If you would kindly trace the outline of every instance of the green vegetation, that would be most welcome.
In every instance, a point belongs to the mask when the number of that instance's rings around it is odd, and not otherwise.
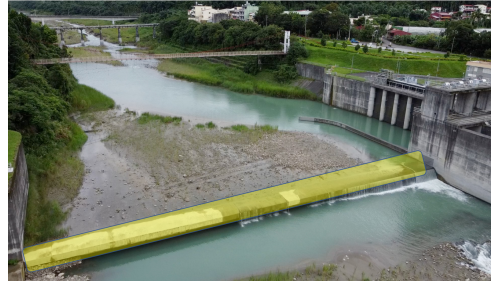
[[[252,127],[248,128],[246,125],[238,124],[230,127],[230,129],[235,131],[242,132],[247,132],[251,131],[267,133],[272,133],[277,131],[278,129],[278,127],[277,126],[265,125],[258,125],[256,124]]]
[[[60,205],[68,203],[77,195],[83,179],[84,165],[76,155],[86,141],[87,137],[80,127],[68,117],[68,113],[78,111],[83,112],[108,108],[113,101],[89,87],[78,84],[69,66],[61,64],[42,66],[31,65],[28,59],[69,57],[66,47],[61,50],[57,45],[57,37],[55,31],[39,24],[32,23],[25,15],[10,10],[8,26],[9,30],[8,99],[8,120],[9,130],[20,132],[25,151],[29,177],[29,193],[26,213],[25,234],[25,246],[64,236],[66,229],[57,229],[67,214],[61,210]]]
[[[274,75],[268,71],[262,71],[261,74],[255,76],[245,73],[241,70],[230,67],[224,65],[211,63],[203,59],[191,58],[193,59],[179,59],[165,60],[160,63],[158,67],[159,70],[175,77],[195,82],[226,88],[232,91],[249,94],[255,93],[270,96],[283,98],[302,99],[316,100],[318,98],[313,93],[298,87],[287,85],[280,85],[268,78]]]
[[[396,70],[398,58],[388,58],[380,57],[368,54],[349,54],[342,50],[332,49],[328,47],[319,47],[306,45],[309,55],[305,62],[326,66],[335,64],[341,67],[350,68],[354,55],[354,61],[353,68],[360,70],[372,71],[377,72],[381,69],[389,69]],[[416,59],[401,59],[400,73],[423,75],[436,75],[436,71],[438,62],[437,59]],[[447,61],[443,58],[439,63],[439,71],[438,76],[452,78],[461,77],[465,68],[465,61]]]
[[[216,124],[215,124],[211,121],[210,121],[205,124],[207,128],[212,129],[216,128],[217,127]]]
[[[198,124],[196,124],[195,127],[199,129],[204,129],[205,127],[205,125],[200,123]]]
[[[85,85],[80,84],[75,87],[72,93],[72,97],[71,104],[73,110],[85,112],[101,111],[104,110],[111,109],[115,106],[115,102],[110,98],[104,95],[95,89]]]
[[[107,20],[91,19],[67,19],[63,20],[66,21],[70,23],[75,24],[89,26],[108,25],[112,25],[112,21]]]
[[[168,124],[171,123],[178,124],[182,121],[182,117],[160,116],[162,115],[151,114],[147,112],[144,112],[137,120],[139,124],[144,124],[155,121]]]
[[[19,261],[20,260],[14,259],[9,259],[8,261],[8,265],[16,265]]]
[[[21,143],[21,134],[17,132],[9,130],[8,133],[8,163],[13,167],[15,167],[15,158],[16,158],[19,146]],[[10,180],[13,175],[13,173],[8,173],[8,178],[9,182]]]
[[[236,125],[231,126],[231,129],[235,131],[242,132],[248,131],[250,129],[247,126],[240,124]]]

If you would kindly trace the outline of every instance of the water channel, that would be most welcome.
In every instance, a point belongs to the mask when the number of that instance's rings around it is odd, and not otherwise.
[[[327,260],[345,253],[363,252],[385,264],[397,264],[440,242],[474,241],[480,243],[491,239],[491,206],[449,186],[431,176],[426,182],[379,192],[363,194],[330,202],[291,210],[289,214],[267,217],[245,224],[232,224],[86,260],[74,273],[91,273],[93,280],[137,280],[141,279],[170,280],[227,280],[271,271],[279,268],[283,270],[313,261]],[[102,64],[71,64],[72,71],[79,82],[95,88],[114,99],[122,108],[181,116],[185,119],[196,118],[218,122],[277,125],[282,130],[301,131],[332,136],[344,146],[359,151],[369,161],[395,155],[393,151],[334,126],[297,121],[299,116],[321,117],[342,122],[401,146],[408,146],[410,132],[364,116],[324,105],[318,102],[272,98],[263,96],[238,94],[224,89],[168,78],[153,68],[155,61],[125,61],[126,66],[118,67]],[[90,35],[88,45],[99,45],[99,39]],[[114,56],[119,46],[105,43]],[[489,264],[482,265],[487,271]]]

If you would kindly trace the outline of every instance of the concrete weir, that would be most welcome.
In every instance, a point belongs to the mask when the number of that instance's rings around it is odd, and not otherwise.
[[[380,186],[421,176],[426,173],[421,152],[414,152],[406,154],[333,172],[247,193],[163,214],[102,229],[32,246],[24,249],[24,253],[27,269],[33,271],[112,252],[181,235],[247,219],[296,207]]]

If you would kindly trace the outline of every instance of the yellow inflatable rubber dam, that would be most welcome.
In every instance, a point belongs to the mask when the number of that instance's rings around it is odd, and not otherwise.
[[[425,165],[420,151],[402,155],[353,167],[235,196],[130,222],[85,233],[28,247],[23,251],[27,269],[33,271],[92,257],[201,230],[299,206],[407,179],[425,174]]]

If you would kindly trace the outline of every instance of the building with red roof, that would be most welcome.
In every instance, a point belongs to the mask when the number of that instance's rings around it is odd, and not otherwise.
[[[430,14],[429,19],[431,20],[440,21],[447,20],[451,20],[452,16],[450,13],[445,13],[438,12]]]
[[[398,36],[411,35],[411,33],[407,32],[397,29],[393,29],[389,31],[387,37],[388,40],[392,40],[394,36]]]

